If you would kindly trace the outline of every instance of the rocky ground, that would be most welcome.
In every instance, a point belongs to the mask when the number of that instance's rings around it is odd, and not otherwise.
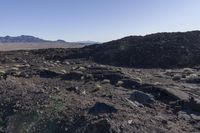
[[[19,51],[7,52],[0,52],[0,133],[131,133],[135,132],[142,133],[150,132],[155,133],[190,133],[188,132],[196,133],[200,132],[200,74],[198,66],[190,68],[170,69],[145,69],[120,67],[97,64],[91,60],[80,57],[76,58],[64,55],[55,48],[50,50]]]

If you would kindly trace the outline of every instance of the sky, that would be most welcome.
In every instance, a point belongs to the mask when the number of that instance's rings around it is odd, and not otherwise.
[[[89,40],[101,42],[104,42],[117,39],[131,35],[142,35],[159,32],[170,32],[183,31],[200,30],[200,0],[0,0],[0,36],[4,36],[8,35],[12,36],[27,35],[31,35],[45,39],[52,40],[62,39],[68,41],[84,41]]]

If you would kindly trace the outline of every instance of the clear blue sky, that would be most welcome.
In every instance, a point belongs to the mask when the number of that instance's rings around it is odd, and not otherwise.
[[[59,39],[63,39],[67,41],[80,41],[84,40],[105,41],[116,39],[129,35],[142,35],[150,33],[161,32],[181,31],[200,30],[200,0],[0,0],[0,36],[11,35],[11,36],[26,35],[32,35],[46,39],[54,40]]]

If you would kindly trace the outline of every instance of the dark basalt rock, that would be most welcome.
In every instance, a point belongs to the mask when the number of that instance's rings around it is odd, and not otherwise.
[[[84,75],[83,72],[79,71],[74,71],[63,75],[62,78],[64,80],[80,80],[83,75]]]
[[[163,87],[148,85],[145,85],[141,86],[140,90],[143,90],[141,91],[146,92],[153,95],[156,98],[154,99],[158,99],[164,102],[168,102],[167,103],[171,101],[187,101],[189,99],[189,95],[188,94],[184,92],[179,90],[175,90],[172,88]]]
[[[148,104],[153,103],[154,99],[152,95],[144,93],[145,92],[135,91],[130,97],[129,99],[132,101],[134,101],[134,100],[140,103],[144,104]]]
[[[133,79],[132,79],[126,78],[128,79],[122,79],[123,83],[122,86],[126,88],[132,88],[130,89],[140,87],[141,83]]]
[[[134,36],[126,37],[122,39],[105,43],[100,45],[94,45],[83,48],[86,56],[89,52],[92,58],[96,61],[100,63],[114,65],[118,66],[139,67],[147,68],[156,67],[154,68],[160,67],[164,68],[173,67],[188,67],[198,65],[200,64],[200,31],[192,31],[194,32],[176,33],[161,33],[153,34],[145,36]]]
[[[187,81],[185,82],[195,84],[200,84],[200,77],[192,77],[185,80]]]
[[[103,103],[97,102],[89,111],[88,113],[91,114],[95,115],[107,113],[117,113],[117,109],[114,107],[105,103]]]
[[[111,128],[111,125],[107,119],[103,119],[101,120],[100,120],[96,122],[92,123],[89,125],[88,126],[85,133],[114,133]]]
[[[47,78],[54,78],[60,76],[60,74],[50,70],[46,70],[44,69],[45,70],[40,70],[39,73],[40,77]]]

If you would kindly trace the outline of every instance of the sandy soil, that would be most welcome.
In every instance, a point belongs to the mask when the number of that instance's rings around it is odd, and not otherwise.
[[[0,43],[0,51],[6,51],[21,50],[28,50],[39,49],[54,48],[79,48],[84,46],[82,45],[76,44],[60,43]]]

